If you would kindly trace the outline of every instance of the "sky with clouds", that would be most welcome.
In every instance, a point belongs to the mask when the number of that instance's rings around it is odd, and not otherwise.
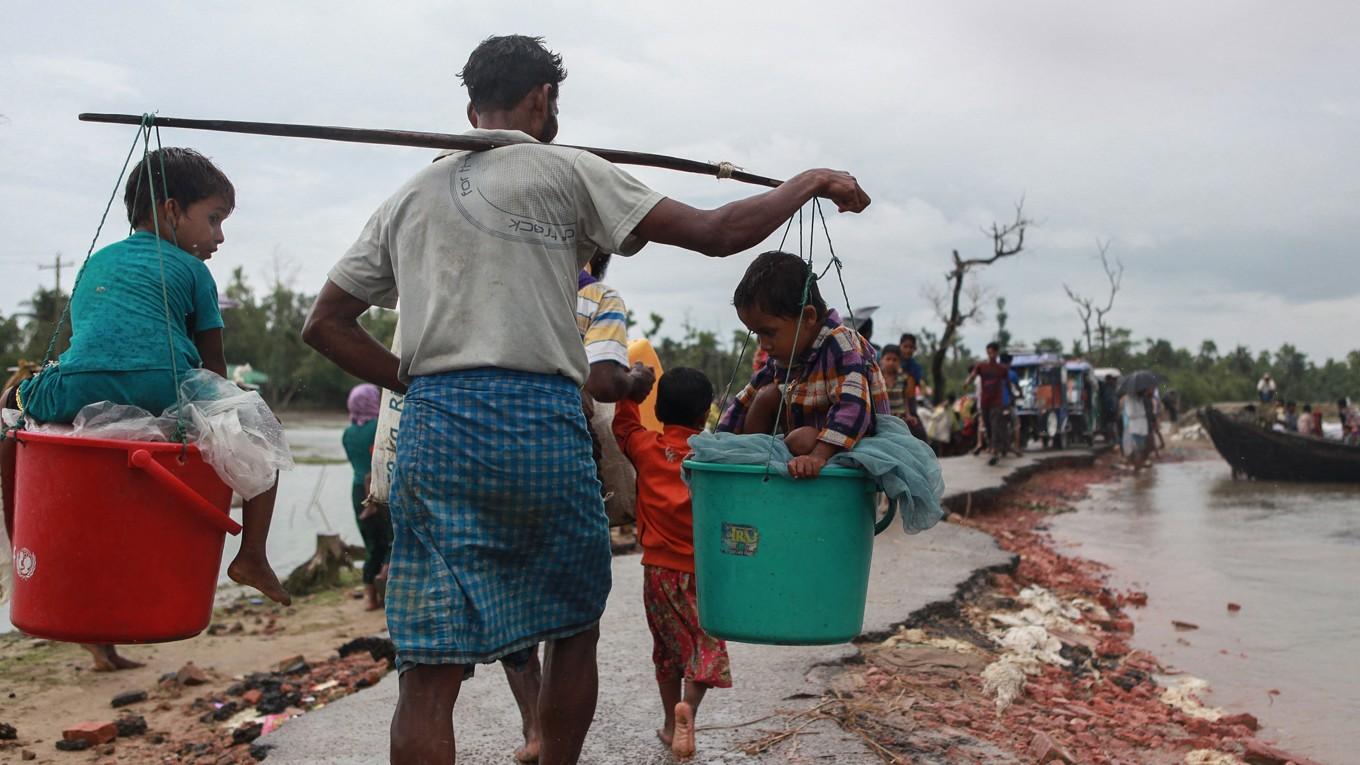
[[[1020,340],[1078,337],[1081,325],[1061,285],[1093,294],[1103,287],[1095,242],[1106,239],[1128,271],[1111,320],[1142,337],[1271,348],[1290,341],[1317,359],[1360,349],[1360,270],[1354,258],[1360,193],[1359,5],[1349,2],[849,2],[529,3],[338,2],[112,3],[7,0],[0,47],[0,312],[12,313],[51,272],[36,269],[58,252],[75,261],[85,254],[135,129],[76,122],[77,112],[99,111],[458,132],[466,129],[464,93],[455,75],[477,41],[494,33],[542,34],[566,59],[559,141],[726,161],[777,178],[817,166],[849,169],[875,200],[863,215],[830,215],[830,232],[855,306],[879,305],[878,336],[937,324],[923,291],[942,282],[951,249],[978,256],[991,246],[980,228],[1012,216],[1018,199],[1037,223],[1024,254],[985,270],[980,283],[1007,300],[1010,330]],[[239,265],[259,284],[276,274],[313,292],[380,202],[432,156],[426,150],[165,130],[166,145],[190,145],[213,157],[238,187],[238,208],[226,225],[227,241],[210,263],[221,283]],[[750,254],[719,261],[665,247],[650,247],[631,260],[618,260],[609,277],[639,317],[661,313],[674,333],[684,321],[725,334],[738,325],[729,298]],[[638,168],[634,174],[664,194],[698,206],[716,206],[757,190],[731,182]],[[996,330],[991,312],[964,337],[976,349]],[[99,244],[113,242],[126,231],[116,208]]]

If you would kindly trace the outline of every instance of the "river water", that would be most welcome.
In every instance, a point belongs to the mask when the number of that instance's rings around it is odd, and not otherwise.
[[[1055,517],[1050,529],[1063,551],[1109,564],[1113,584],[1148,591],[1148,606],[1130,610],[1136,626],[1133,644],[1184,672],[1209,681],[1213,689],[1206,703],[1256,715],[1266,727],[1260,735],[1291,751],[1327,763],[1360,763],[1360,589],[1360,487],[1232,481],[1227,464],[1217,459],[1158,465],[1146,474],[1096,488],[1078,512]],[[1197,630],[1176,631],[1172,619],[1199,625]],[[1228,602],[1240,603],[1241,611],[1229,613]]]
[[[287,427],[287,437],[297,464],[293,469],[281,473],[275,512],[268,544],[269,557],[281,579],[313,555],[317,533],[339,533],[347,544],[362,544],[351,506],[351,490],[353,475],[341,444],[341,435],[346,422],[342,414],[329,417],[286,418],[304,419],[305,424]],[[228,536],[223,554],[220,574],[222,583],[228,582],[224,571],[239,547],[239,537]],[[12,631],[7,604],[0,608],[0,632]],[[236,521],[241,521],[241,510],[238,506],[231,512]]]

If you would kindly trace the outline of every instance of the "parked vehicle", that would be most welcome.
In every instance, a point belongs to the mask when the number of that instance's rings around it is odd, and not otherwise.
[[[1082,441],[1089,445],[1094,444],[1099,408],[1092,364],[1083,360],[1070,360],[1065,363],[1066,416],[1064,428],[1064,441]]]
[[[1021,394],[1017,404],[1021,443],[1026,444],[1037,438],[1046,447],[1064,448],[1066,440],[1065,432],[1067,415],[1066,381],[1067,373],[1063,358],[1055,353],[1015,354],[1010,367],[1017,373]]]

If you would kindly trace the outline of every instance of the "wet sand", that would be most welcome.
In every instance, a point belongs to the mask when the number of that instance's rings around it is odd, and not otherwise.
[[[1360,717],[1360,664],[1354,653],[1360,638],[1360,513],[1360,488],[1352,486],[1279,484],[1232,480],[1227,466],[1210,450],[1202,460],[1161,465],[1146,475],[1095,488],[1090,498],[1078,504],[1078,512],[1055,518],[1050,526],[1060,550],[1107,563],[1112,584],[1147,591],[1148,607],[1134,612],[1134,646],[1149,649],[1167,663],[1210,682],[1209,703],[1252,712],[1266,725],[1264,732],[1290,749],[1326,762],[1351,762],[1360,739],[1353,722]],[[1173,621],[1195,624],[1197,629],[1175,629]]]

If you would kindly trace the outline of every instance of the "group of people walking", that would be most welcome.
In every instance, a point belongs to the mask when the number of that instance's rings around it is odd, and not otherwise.
[[[524,667],[538,644],[544,644],[541,688],[533,701],[540,733],[539,762],[576,763],[593,716],[598,686],[595,650],[611,576],[609,534],[580,393],[596,375],[576,322],[579,274],[597,251],[633,255],[648,241],[672,244],[713,256],[733,255],[759,243],[813,197],[829,198],[842,211],[861,211],[870,201],[851,175],[826,169],[803,172],[773,190],[711,210],[699,210],[658,194],[615,166],[584,151],[549,145],[557,133],[557,99],[565,72],[559,57],[533,37],[490,37],[473,52],[460,75],[469,91],[472,133],[512,144],[486,153],[450,152],[419,172],[378,208],[349,252],[333,267],[308,318],[303,339],[362,380],[406,395],[389,500],[394,541],[387,585],[388,626],[397,647],[400,693],[392,724],[391,757],[395,763],[448,763],[454,758],[453,708],[463,682],[479,663],[502,660],[509,667]],[[401,356],[392,354],[357,322],[371,305],[393,308],[401,296]],[[756,297],[747,321],[772,351],[785,350],[785,308]],[[648,370],[625,367],[617,401],[651,385]],[[825,461],[819,436],[797,466],[813,476]]]

